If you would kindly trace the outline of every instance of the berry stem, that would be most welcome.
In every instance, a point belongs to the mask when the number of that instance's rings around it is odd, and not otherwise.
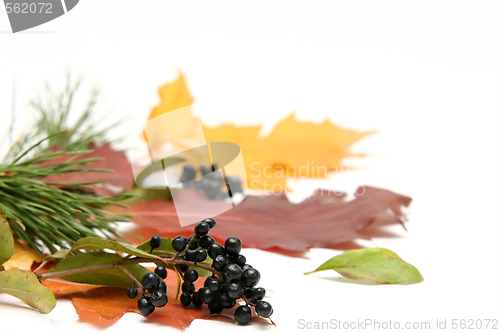
[[[247,297],[243,295],[241,298],[244,300],[247,306],[252,305],[254,304],[247,298]]]
[[[120,269],[129,276],[132,281],[134,282],[134,286],[136,286],[138,290],[139,294],[141,294],[142,293],[144,289],[142,285],[132,273],[123,266],[121,265],[116,265],[116,267]]]
[[[158,259],[144,258],[139,257],[123,259],[116,262],[99,264],[54,272],[50,272],[41,274],[37,274],[39,280],[41,281],[52,278],[56,278],[73,274],[76,274],[112,268],[120,268],[125,265],[144,263],[150,263],[171,265],[184,264],[197,267],[212,272],[221,278],[221,273],[209,266],[191,261],[184,260],[169,256],[158,256]]]

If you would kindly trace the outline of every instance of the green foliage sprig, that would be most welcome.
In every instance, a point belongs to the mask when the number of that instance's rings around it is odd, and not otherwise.
[[[47,250],[52,253],[62,248],[69,248],[81,237],[96,236],[107,238],[118,238],[113,222],[128,220],[129,215],[111,211],[108,206],[122,206],[119,202],[130,197],[127,193],[113,196],[94,196],[89,186],[100,182],[62,183],[54,183],[43,180],[48,176],[61,175],[69,173],[89,171],[106,172],[112,170],[92,169],[84,167],[99,159],[83,157],[92,151],[91,144],[98,140],[102,140],[105,130],[99,129],[93,120],[96,101],[96,91],[92,92],[88,102],[74,124],[68,123],[69,115],[73,110],[74,97],[80,86],[80,81],[73,82],[70,77],[62,92],[48,95],[45,100],[53,103],[37,101],[32,104],[38,116],[37,123],[26,131],[29,135],[22,135],[12,144],[0,165],[0,205],[15,237],[41,252]]]

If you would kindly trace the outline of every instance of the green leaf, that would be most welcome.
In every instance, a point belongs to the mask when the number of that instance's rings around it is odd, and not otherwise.
[[[46,256],[44,260],[53,259],[57,259],[57,260],[65,258],[70,252],[72,250],[68,249],[63,249],[51,254]]]
[[[332,269],[345,277],[353,279],[366,279],[381,284],[417,283],[423,281],[423,277],[415,267],[404,261],[395,253],[387,249],[381,248],[367,248],[363,249],[349,250],[339,255],[332,258],[321,265],[315,270],[306,274]]]
[[[101,250],[106,249],[118,252],[122,252],[139,257],[154,259],[158,257],[155,255],[134,247],[130,245],[124,244],[111,240],[105,239],[98,237],[87,237],[79,240],[73,245],[72,250],[83,250],[81,249],[90,250]]]
[[[176,251],[173,249],[172,244],[172,239],[166,238],[161,238],[161,242],[159,247],[154,249],[153,253],[157,255],[171,255],[176,254]],[[145,252],[150,250],[151,249],[150,242],[149,240],[138,246],[137,245],[137,249],[142,251]]]
[[[41,285],[35,274],[29,271],[11,270],[0,272],[0,291],[9,294],[18,298],[28,305],[37,309],[44,314],[48,313],[56,306],[56,300],[51,290]]]
[[[154,249],[152,253],[159,255],[173,255],[177,253],[172,246],[172,239],[166,238],[161,238],[161,243],[159,247]],[[199,276],[203,276],[203,277],[211,275],[211,272],[194,266],[190,266],[198,272]],[[136,248],[145,251],[149,251],[150,247],[150,241],[148,240]],[[211,267],[212,260],[209,256],[205,261],[200,263]],[[166,265],[162,264],[162,266],[172,270],[176,270],[173,265]]]
[[[13,253],[14,247],[14,242],[13,238],[9,224],[1,214],[0,216],[0,266],[8,260],[9,260]]]
[[[73,282],[100,285],[131,287],[133,283],[130,277],[125,272],[118,268],[107,268],[94,271],[90,271],[61,276],[60,278]],[[124,258],[116,254],[108,253],[100,251],[100,252],[79,253],[64,259],[49,271],[51,272],[55,272],[107,263],[118,262]],[[138,264],[132,264],[123,266],[141,282],[143,275],[149,272],[148,269]]]

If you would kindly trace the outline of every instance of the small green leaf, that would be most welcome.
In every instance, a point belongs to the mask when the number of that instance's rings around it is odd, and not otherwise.
[[[168,238],[161,238],[161,242],[159,247],[154,249],[153,252],[156,255],[172,255],[176,253],[171,244],[172,240]],[[150,240],[147,241],[137,246],[137,249],[143,251],[149,251],[151,248],[150,244]],[[163,266],[171,270],[175,270],[174,266],[173,265],[169,265],[161,264],[161,266]]]
[[[100,285],[131,287],[133,283],[130,278],[125,272],[118,268],[107,268],[94,271],[90,271],[61,276],[60,278],[73,282]],[[52,272],[58,272],[66,270],[108,263],[118,262],[124,258],[116,254],[101,252],[90,252],[88,253],[79,253],[64,259],[49,271]],[[132,264],[123,266],[140,281],[145,274],[149,272],[148,269],[138,264]]]
[[[13,238],[9,224],[0,213],[0,266],[8,260],[9,260],[13,253],[14,247],[14,242]]]
[[[371,280],[379,284],[417,283],[423,281],[423,277],[415,267],[404,261],[395,253],[387,249],[381,248],[367,248],[363,249],[349,250],[339,255],[332,258],[321,265],[315,270],[306,274],[332,269],[345,277],[353,279],[364,279]]]
[[[210,271],[203,269],[199,267],[194,266],[190,266],[190,268],[196,270],[201,277],[206,277],[212,275],[212,274]],[[212,259],[208,257],[207,258],[204,262],[200,263],[201,264],[205,265],[210,267],[212,263]]]
[[[72,250],[68,249],[63,249],[51,254],[46,256],[44,260],[53,259],[57,259],[57,260],[65,258],[69,253]]]
[[[173,249],[172,244],[172,239],[166,238],[161,238],[161,242],[159,247],[154,249],[153,253],[157,255],[169,255],[176,254],[176,251]],[[137,246],[137,249],[145,252],[150,251],[151,247],[150,245],[150,241],[149,240]]]
[[[80,239],[73,245],[72,250],[101,250],[106,249],[118,252],[121,252],[136,256],[146,258],[155,259],[158,257],[155,255],[129,245],[120,243],[112,240],[105,239],[98,237],[86,237],[81,239]]]
[[[18,298],[28,305],[37,309],[44,314],[48,313],[56,306],[56,300],[51,290],[41,285],[35,274],[29,271],[11,270],[0,272],[0,291],[9,294]]]

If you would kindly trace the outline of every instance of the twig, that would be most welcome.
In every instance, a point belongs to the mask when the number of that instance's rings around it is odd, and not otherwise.
[[[171,257],[159,256],[159,259],[143,258],[138,257],[134,258],[124,259],[114,262],[110,263],[106,263],[76,268],[54,272],[50,272],[42,274],[37,274],[40,281],[46,280],[47,279],[60,277],[69,275],[101,270],[104,269],[115,268],[121,266],[133,264],[146,263],[163,263],[169,265],[173,265],[184,264],[197,267],[211,272],[221,278],[221,273],[216,271],[215,269],[206,265],[190,261],[185,260],[175,259]]]

